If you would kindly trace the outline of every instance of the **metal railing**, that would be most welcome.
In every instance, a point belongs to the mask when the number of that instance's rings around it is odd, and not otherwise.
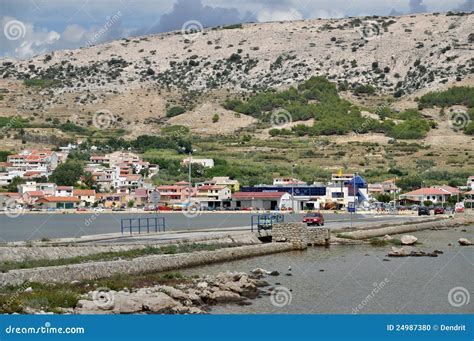
[[[273,214],[268,214],[252,215],[251,218],[251,229],[252,233],[254,230],[254,225],[259,233],[260,230],[271,230],[273,226],[274,223],[277,223],[284,222],[284,215],[282,214],[277,214],[271,213]]]
[[[121,233],[123,234],[128,229],[130,234],[133,234],[133,230],[138,230],[139,235],[143,230],[150,234],[150,230],[157,232],[165,232],[165,217],[148,217],[146,218],[133,218],[121,219]]]

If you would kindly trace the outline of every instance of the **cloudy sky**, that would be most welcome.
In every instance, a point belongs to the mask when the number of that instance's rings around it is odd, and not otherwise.
[[[0,0],[0,57],[28,58],[34,55],[59,49],[75,48],[93,45],[120,38],[182,29],[186,22],[198,22],[206,27],[243,22],[257,22],[291,20],[314,18],[335,18],[347,16],[401,14],[427,12],[445,12],[451,10],[474,12],[474,0],[285,0],[62,0]]]

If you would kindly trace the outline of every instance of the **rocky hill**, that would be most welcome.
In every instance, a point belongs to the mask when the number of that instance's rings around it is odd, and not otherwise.
[[[237,121],[233,114],[221,106],[224,99],[235,93],[250,93],[257,90],[271,88],[282,88],[300,83],[315,75],[322,75],[348,89],[369,85],[375,89],[377,95],[404,99],[407,95],[470,81],[474,70],[473,45],[474,14],[422,14],[398,17],[374,17],[248,24],[206,29],[200,32],[175,32],[121,40],[101,45],[69,51],[58,51],[22,61],[0,60],[0,88],[4,89],[3,99],[0,103],[1,116],[34,116],[39,120],[71,121],[80,125],[90,124],[94,114],[101,110],[113,116],[115,126],[126,130],[131,135],[141,130],[154,131],[163,123],[191,125],[198,128],[197,133],[208,133],[213,114],[219,113],[222,119],[211,128],[213,133],[226,134],[255,123],[255,119],[242,115]],[[172,105],[182,105],[188,110],[187,114],[166,118],[166,110]]]

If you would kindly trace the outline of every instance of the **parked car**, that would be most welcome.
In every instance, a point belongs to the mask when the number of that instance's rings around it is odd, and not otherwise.
[[[455,213],[464,213],[464,206],[460,205],[456,205],[455,209]]]
[[[445,209],[442,207],[435,207],[434,210],[434,215],[440,214],[444,214],[445,213]]]
[[[320,213],[307,213],[303,218],[303,222],[307,224],[308,226],[315,225],[320,226],[324,226],[324,218],[322,214]]]
[[[76,211],[80,212],[84,212],[89,210],[85,207],[78,207],[76,210]]]
[[[427,207],[419,207],[418,210],[418,216],[426,215],[430,215],[430,209]]]

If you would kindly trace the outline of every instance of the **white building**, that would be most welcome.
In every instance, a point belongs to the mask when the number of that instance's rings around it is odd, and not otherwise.
[[[470,187],[471,190],[474,190],[474,176],[469,176],[467,183],[467,186]]]
[[[228,186],[210,185],[206,185],[197,187],[196,197],[192,199],[198,202],[201,208],[215,208],[224,207],[226,203],[229,208],[230,206],[230,201],[232,194],[231,190]]]
[[[213,168],[214,166],[214,160],[212,159],[198,159],[191,157],[190,157],[182,160],[182,165],[185,166],[187,166],[191,161],[191,164],[198,164],[204,167],[205,168]]]

